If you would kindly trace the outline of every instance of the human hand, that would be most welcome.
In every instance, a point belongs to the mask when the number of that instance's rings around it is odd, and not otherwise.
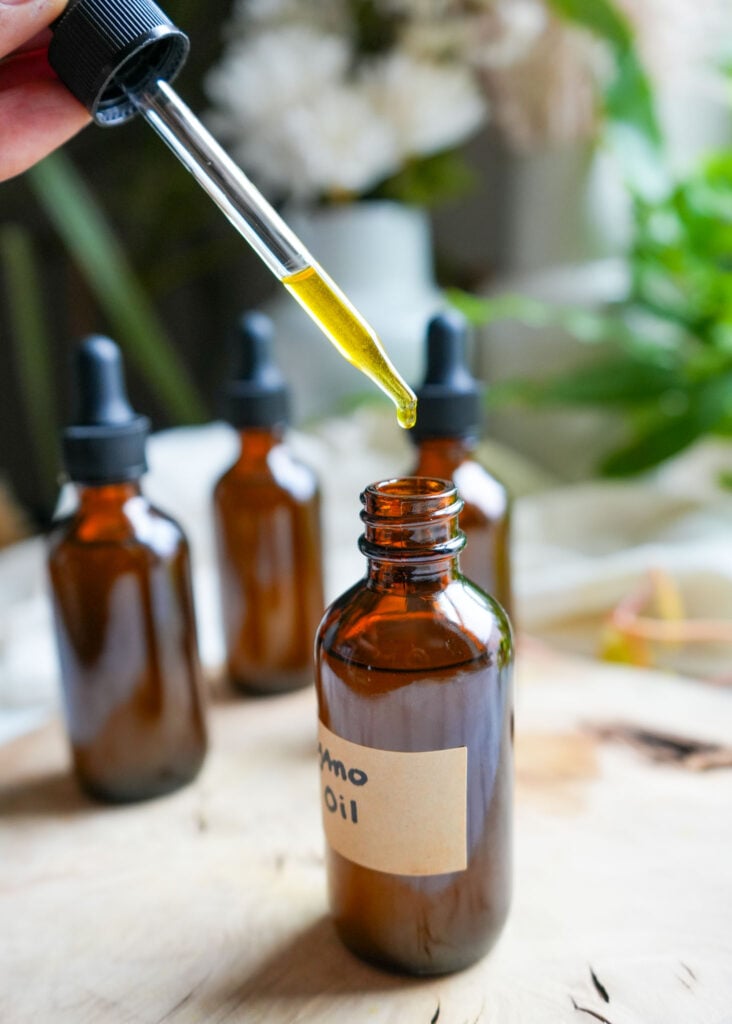
[[[19,174],[66,141],[90,121],[90,115],[57,78],[47,62],[47,49],[51,36],[48,25],[62,13],[67,0],[0,0],[0,181]]]

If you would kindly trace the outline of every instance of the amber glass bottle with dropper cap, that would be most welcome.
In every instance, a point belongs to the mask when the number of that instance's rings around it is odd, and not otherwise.
[[[496,598],[510,616],[513,610],[510,551],[510,503],[506,489],[478,460],[477,451],[482,421],[483,387],[470,373],[467,363],[467,324],[458,311],[445,311],[432,318],[428,326],[426,342],[426,371],[424,380],[417,392],[418,400],[417,421],[409,436],[417,448],[417,458],[410,470],[414,475],[443,478],[453,480],[464,505],[460,515],[460,526],[466,537],[466,545],[461,555],[461,571],[471,580]]]
[[[213,501],[229,679],[237,689],[264,694],[296,689],[313,681],[312,654],[315,631],[324,610],[319,487],[314,471],[295,458],[287,445],[288,390],[274,359],[272,322],[261,312],[249,312],[242,317],[238,326],[237,371],[225,390],[225,416],[239,432],[240,450],[236,460],[215,485]]]
[[[197,645],[188,546],[179,525],[147,502],[139,482],[146,469],[145,446],[150,421],[133,412],[126,397],[120,351],[107,337],[87,337],[76,352],[77,408],[74,424],[63,431],[63,456],[69,478],[77,484],[78,503],[74,513],[56,524],[49,538],[48,563],[66,717],[75,773],[82,788],[95,797],[112,802],[135,801],[168,793],[195,778],[207,752],[201,673]]]
[[[439,974],[465,967],[487,952],[500,933],[508,911],[511,890],[512,750],[512,641],[509,623],[500,605],[461,575],[457,559],[465,539],[457,524],[462,504],[450,482],[420,477],[381,481],[362,493],[364,532],[360,546],[368,561],[367,576],[330,605],[317,632],[316,659],[322,811],[327,843],[327,870],[331,912],[341,938],[357,955],[395,969],[416,974]]]

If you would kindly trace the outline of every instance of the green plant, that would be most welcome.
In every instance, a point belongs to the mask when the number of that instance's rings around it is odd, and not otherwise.
[[[205,418],[205,407],[187,370],[181,362],[145,290],[133,270],[122,246],[97,201],[67,157],[59,152],[50,156],[28,172],[28,179],[39,203],[64,241],[71,256],[81,269],[100,307],[105,313],[129,359],[150,380],[171,416],[184,422],[200,421]]]
[[[17,387],[25,399],[25,410],[32,447],[38,471],[42,501],[50,509],[54,497],[57,466],[55,454],[57,425],[52,372],[49,357],[50,348],[48,322],[38,298],[40,291],[40,274],[38,262],[29,231],[16,222],[0,226],[0,263],[6,283],[8,319],[10,327],[9,338],[13,351]]]
[[[55,153],[27,173],[26,182],[64,242],[71,260],[79,267],[100,310],[124,350],[129,363],[149,385],[167,416],[174,422],[195,422],[204,420],[207,408],[112,226],[72,162],[63,153]],[[44,275],[32,232],[20,222],[14,221],[0,225],[0,277],[5,295],[9,345],[12,349],[16,388],[33,451],[32,465],[41,518],[49,516],[55,502],[58,473],[58,390],[54,374],[52,321],[40,297],[45,291]]]
[[[603,0],[590,5],[574,0],[551,0],[559,12],[601,35],[614,53],[615,71],[603,95],[605,138],[619,164],[632,199],[632,231],[627,257],[632,279],[628,296],[619,306],[603,314],[551,306],[512,296],[487,301],[454,291],[449,296],[476,324],[512,318],[540,326],[557,325],[585,343],[607,342],[614,351],[586,367],[541,382],[512,381],[493,391],[492,402],[521,401],[537,406],[576,406],[613,408],[626,417],[629,439],[605,458],[598,469],[607,476],[624,476],[654,467],[706,435],[732,437],[732,150],[717,152],[677,181],[670,173],[655,113],[651,88],[634,51],[630,31],[619,14]]]

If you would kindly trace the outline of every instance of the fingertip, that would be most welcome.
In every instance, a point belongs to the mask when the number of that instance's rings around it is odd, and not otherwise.
[[[49,27],[63,12],[66,6],[66,0],[11,0],[0,0],[0,58],[13,53],[24,46],[38,34]]]
[[[0,92],[0,181],[16,176],[29,168],[74,136],[92,121],[89,114],[58,80],[42,80]]]

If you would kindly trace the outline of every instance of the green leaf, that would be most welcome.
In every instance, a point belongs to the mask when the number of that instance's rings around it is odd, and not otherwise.
[[[624,327],[607,314],[596,313],[590,310],[554,305],[522,296],[509,294],[488,298],[476,296],[455,288],[450,288],[445,291],[446,300],[462,313],[470,324],[479,326],[494,322],[514,320],[533,327],[542,328],[553,326],[563,328],[579,340],[592,343],[618,339],[618,335],[624,332]]]
[[[620,166],[626,182],[636,196],[645,201],[656,201],[671,192],[672,182],[664,152],[661,133],[654,105],[652,89],[635,50],[632,30],[628,22],[609,0],[550,0],[551,6],[563,18],[590,31],[608,44],[614,59],[614,70],[602,96],[605,119],[606,138]]]
[[[16,223],[0,226],[0,260],[4,269],[10,339],[13,347],[17,374],[17,389],[24,404],[44,501],[47,509],[51,509],[55,498],[58,467],[57,456],[57,421],[54,396],[54,378],[49,354],[51,349],[48,328],[44,315],[39,272],[28,231]]]
[[[620,308],[596,311],[577,307],[558,306],[518,295],[507,294],[491,298],[479,297],[454,288],[445,290],[446,300],[462,313],[471,325],[480,326],[496,322],[513,320],[537,329],[558,328],[584,344],[595,345],[606,343],[621,347],[638,360],[660,365],[676,365],[678,361],[678,350],[688,336],[679,328],[628,304]]]
[[[600,466],[601,472],[607,476],[623,476],[633,474],[649,469],[683,450],[704,435],[714,430],[719,423],[732,413],[732,373],[723,377],[708,381],[690,394],[688,403],[682,411],[665,415],[661,412],[632,442],[608,456]]]
[[[550,0],[550,4],[555,11],[564,18],[587,28],[619,50],[630,48],[632,44],[632,34],[629,24],[614,6],[605,0],[558,0]]]
[[[130,266],[123,249],[94,198],[67,157],[58,151],[27,172],[29,183],[85,276],[100,305],[105,312],[120,344],[130,359],[144,376],[174,419],[183,422],[199,422],[207,418],[205,405],[160,321],[142,286]]]
[[[665,157],[661,133],[655,113],[651,85],[633,50],[616,53],[616,73],[605,90],[603,99],[605,115],[605,138],[617,160],[626,183],[635,194],[645,202],[656,201],[668,195],[672,189],[672,179]]]
[[[601,406],[634,407],[657,399],[669,392],[684,387],[684,382],[676,371],[666,367],[620,357],[581,368],[562,376],[543,383],[535,395],[535,400],[542,405],[568,404],[583,406]]]

